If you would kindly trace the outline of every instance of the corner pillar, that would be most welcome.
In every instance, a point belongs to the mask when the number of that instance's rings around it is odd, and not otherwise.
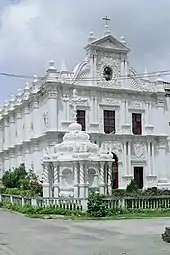
[[[112,162],[108,162],[108,195],[112,195],[112,187],[111,183],[112,175]]]
[[[78,162],[74,162],[73,164],[74,170],[74,198],[78,198],[79,193],[78,190]]]
[[[79,198],[85,198],[85,183],[84,168],[84,162],[80,162],[80,176],[79,191]]]
[[[54,198],[58,198],[59,196],[59,168],[57,163],[54,163]]]
[[[104,174],[105,176],[104,171],[105,162],[100,162],[100,166],[99,179],[99,190],[100,194],[104,195],[105,193],[105,178]]]
[[[48,198],[50,197],[50,191],[49,176],[49,172],[48,174],[49,170],[49,165],[48,163],[44,163],[43,166],[43,197]]]

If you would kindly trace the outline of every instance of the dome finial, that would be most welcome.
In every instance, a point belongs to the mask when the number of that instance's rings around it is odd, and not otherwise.
[[[157,74],[157,78],[156,81],[159,82],[163,82],[163,80],[161,75],[162,74],[158,72]]]
[[[147,81],[151,80],[150,79],[146,68],[145,67],[144,76],[143,78]]]
[[[49,63],[48,71],[49,70],[56,70],[55,65],[55,64],[54,60],[50,60]]]
[[[89,40],[89,42],[93,42],[95,39],[94,32],[92,31],[90,31],[88,42]]]
[[[60,71],[63,73],[67,73],[67,71],[68,73],[67,68],[65,60],[62,60],[61,65]]]
[[[120,41],[122,44],[126,45],[127,44],[124,36],[121,36]]]

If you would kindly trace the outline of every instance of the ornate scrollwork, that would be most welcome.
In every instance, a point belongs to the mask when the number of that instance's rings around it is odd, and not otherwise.
[[[144,160],[145,158],[145,144],[143,143],[135,143],[133,146],[133,154],[132,159],[135,160]]]
[[[142,101],[133,101],[128,103],[130,104],[128,105],[129,109],[145,109],[145,103]]]
[[[106,86],[107,85],[104,83],[110,84],[115,84],[117,80],[117,79],[120,75],[120,71],[121,69],[120,67],[121,63],[118,59],[114,59],[104,54],[98,54],[97,63],[97,77],[99,77],[99,81],[102,82],[102,86]],[[104,77],[103,72],[104,68],[108,66],[112,69],[112,79],[110,81],[106,81]]]

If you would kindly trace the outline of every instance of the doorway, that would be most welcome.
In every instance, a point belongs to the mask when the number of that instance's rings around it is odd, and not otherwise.
[[[139,189],[143,189],[143,167],[134,167],[134,179]]]

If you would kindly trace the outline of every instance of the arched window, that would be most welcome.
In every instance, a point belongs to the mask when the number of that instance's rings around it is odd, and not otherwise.
[[[104,68],[104,73],[103,74],[106,81],[108,81],[112,80],[112,75],[113,73],[111,68],[107,66]]]

